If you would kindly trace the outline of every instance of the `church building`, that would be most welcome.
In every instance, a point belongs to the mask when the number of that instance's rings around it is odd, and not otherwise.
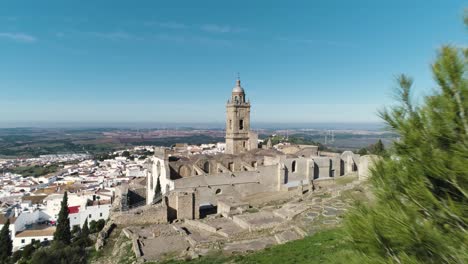
[[[225,154],[237,154],[258,148],[258,136],[254,133],[250,131],[250,110],[251,106],[249,101],[246,100],[245,92],[241,85],[240,79],[238,79],[235,86],[232,91],[231,97],[228,101],[226,107],[226,147]]]

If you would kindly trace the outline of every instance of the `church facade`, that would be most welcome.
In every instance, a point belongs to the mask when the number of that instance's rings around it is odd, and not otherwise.
[[[156,185],[159,180],[168,210],[168,220],[181,219],[187,218],[192,219],[200,217],[200,209],[207,207],[216,207],[220,204],[241,202],[243,198],[262,192],[281,192],[295,190],[311,190],[322,182],[353,173],[359,174],[362,157],[349,151],[342,153],[329,153],[319,152],[317,146],[303,145],[289,145],[279,149],[272,148],[269,144],[258,148],[258,136],[250,131],[250,103],[246,98],[245,92],[241,85],[238,79],[226,106],[226,148],[225,153],[214,155],[192,155],[177,152],[173,149],[165,148],[155,148],[155,154],[151,158],[147,178],[147,204],[153,204]],[[368,164],[367,158],[365,162],[361,164]]]

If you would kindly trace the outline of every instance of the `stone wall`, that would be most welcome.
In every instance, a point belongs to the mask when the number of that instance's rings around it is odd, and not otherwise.
[[[136,225],[141,225],[163,223],[167,223],[168,218],[167,213],[167,206],[163,203],[156,205],[149,205],[140,207],[136,209],[131,210],[124,212],[113,212],[110,217],[111,221],[117,225],[125,226]]]
[[[360,161],[358,167],[358,174],[359,180],[367,180],[370,175],[370,171],[378,160],[382,158],[376,155],[366,155],[360,157]]]
[[[166,198],[168,210],[168,220],[171,221],[177,219],[195,219],[199,218],[199,207],[197,201],[198,196],[196,191],[184,192],[180,191],[176,191],[170,193]]]

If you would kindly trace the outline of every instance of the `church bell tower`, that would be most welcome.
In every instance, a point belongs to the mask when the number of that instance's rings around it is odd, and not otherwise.
[[[238,154],[246,151],[250,149],[249,135],[250,129],[250,102],[246,101],[244,89],[241,86],[239,77],[236,82],[236,86],[233,88],[231,97],[228,101],[226,107],[227,114],[226,119],[226,148],[225,153],[230,154]]]

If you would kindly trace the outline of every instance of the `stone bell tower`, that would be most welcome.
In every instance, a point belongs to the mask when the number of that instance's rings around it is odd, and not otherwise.
[[[226,119],[226,148],[225,153],[230,154],[238,154],[251,149],[249,140],[250,130],[250,102],[246,101],[244,89],[241,86],[240,79],[237,79],[236,86],[233,88],[231,97],[228,101],[226,107],[227,114]]]

